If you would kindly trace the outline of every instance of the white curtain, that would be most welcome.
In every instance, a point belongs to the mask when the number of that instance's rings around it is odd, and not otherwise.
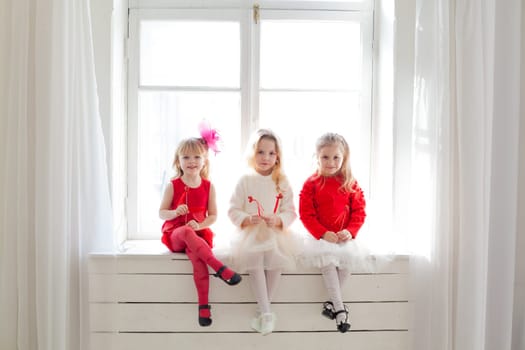
[[[104,144],[98,110],[91,38],[88,0],[1,0],[0,7],[0,263],[0,346],[3,350],[66,350],[87,349],[88,339],[85,332],[88,328],[86,257],[89,251],[112,248],[111,215]]]
[[[482,0],[416,0],[416,27],[412,173],[413,187],[412,200],[414,217],[411,233],[414,255],[411,260],[415,315],[412,333],[414,340],[413,349],[458,350],[525,350],[524,270],[522,254],[525,244],[519,234],[523,229],[523,207],[524,179],[525,130],[522,105],[524,74],[523,38],[524,12],[522,1]]]

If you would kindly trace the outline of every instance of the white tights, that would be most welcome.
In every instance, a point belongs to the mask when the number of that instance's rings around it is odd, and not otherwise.
[[[257,301],[259,312],[262,314],[271,312],[270,305],[281,275],[281,269],[268,270],[264,270],[264,259],[272,258],[271,257],[272,252],[261,252],[253,255],[252,259],[257,263],[258,268],[248,271],[250,276],[250,284]]]
[[[347,269],[338,268],[332,264],[321,268],[323,279],[329,298],[332,302],[334,306],[335,311],[344,310],[344,308],[341,291],[346,281],[350,275],[350,271]],[[340,319],[344,319],[345,315],[339,314],[337,318]]]

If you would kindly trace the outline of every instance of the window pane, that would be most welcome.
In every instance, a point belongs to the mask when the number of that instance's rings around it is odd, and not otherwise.
[[[142,20],[140,24],[140,85],[169,86],[197,86],[238,88],[240,84],[240,34],[239,23],[234,22]]]
[[[360,24],[356,22],[324,21],[269,21],[261,22],[261,88],[266,89],[288,88],[303,89],[361,89],[362,69],[362,54]]]
[[[298,191],[306,177],[313,173],[316,165],[314,157],[315,151],[315,142],[320,135],[326,132],[337,132],[344,136],[349,144],[351,152],[351,163],[355,176],[365,186],[368,177],[369,157],[368,151],[369,133],[364,131],[369,130],[368,122],[361,117],[359,95],[351,93],[272,92],[261,93],[261,108],[260,123],[261,127],[271,127],[282,138],[283,146],[283,163],[287,174],[293,181],[294,192]]]
[[[231,170],[224,166],[215,165],[218,159],[221,164],[237,164],[240,145],[240,94],[236,92],[155,92],[148,91],[139,93],[138,147],[137,164],[137,231],[142,234],[141,239],[151,238],[155,239],[159,237],[162,222],[158,217],[158,210],[165,185],[174,174],[172,167],[174,152],[180,140],[189,137],[199,137],[198,130],[198,125],[204,120],[208,121],[212,127],[216,128],[225,142],[221,143],[221,152],[216,156],[210,154],[210,166],[212,181],[216,182],[220,179],[222,187],[216,186],[222,198],[230,193],[222,194],[222,190],[230,191]]]

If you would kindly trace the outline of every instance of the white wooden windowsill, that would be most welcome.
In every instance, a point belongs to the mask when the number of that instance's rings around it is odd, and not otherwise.
[[[90,341],[92,350],[128,350],[151,349],[159,350],[204,348],[223,349],[330,349],[409,350],[409,323],[411,308],[408,298],[408,260],[406,256],[398,256],[380,270],[374,273],[354,271],[343,291],[345,304],[350,308],[351,331],[343,334],[336,331],[335,322],[320,315],[322,302],[327,299],[320,272],[313,269],[284,272],[272,304],[272,309],[277,315],[276,330],[268,336],[262,336],[250,329],[250,321],[256,311],[256,303],[251,290],[247,275],[243,275],[243,281],[237,286],[228,286],[217,278],[210,277],[210,300],[213,323],[210,327],[200,327],[197,322],[197,300],[192,275],[192,266],[184,253],[171,253],[158,241],[138,242],[128,242],[124,250],[117,252],[100,252],[91,254],[89,260]]]

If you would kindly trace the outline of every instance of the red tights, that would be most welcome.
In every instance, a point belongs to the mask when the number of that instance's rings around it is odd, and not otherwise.
[[[215,271],[219,270],[224,264],[215,257],[209,245],[203,238],[199,237],[193,229],[187,226],[181,226],[174,230],[169,237],[173,250],[177,252],[185,252],[188,256],[193,266],[193,272],[194,282],[197,290],[199,306],[208,304],[209,286],[209,278],[208,265]],[[229,279],[233,274],[233,270],[227,269],[221,274],[225,279]]]

